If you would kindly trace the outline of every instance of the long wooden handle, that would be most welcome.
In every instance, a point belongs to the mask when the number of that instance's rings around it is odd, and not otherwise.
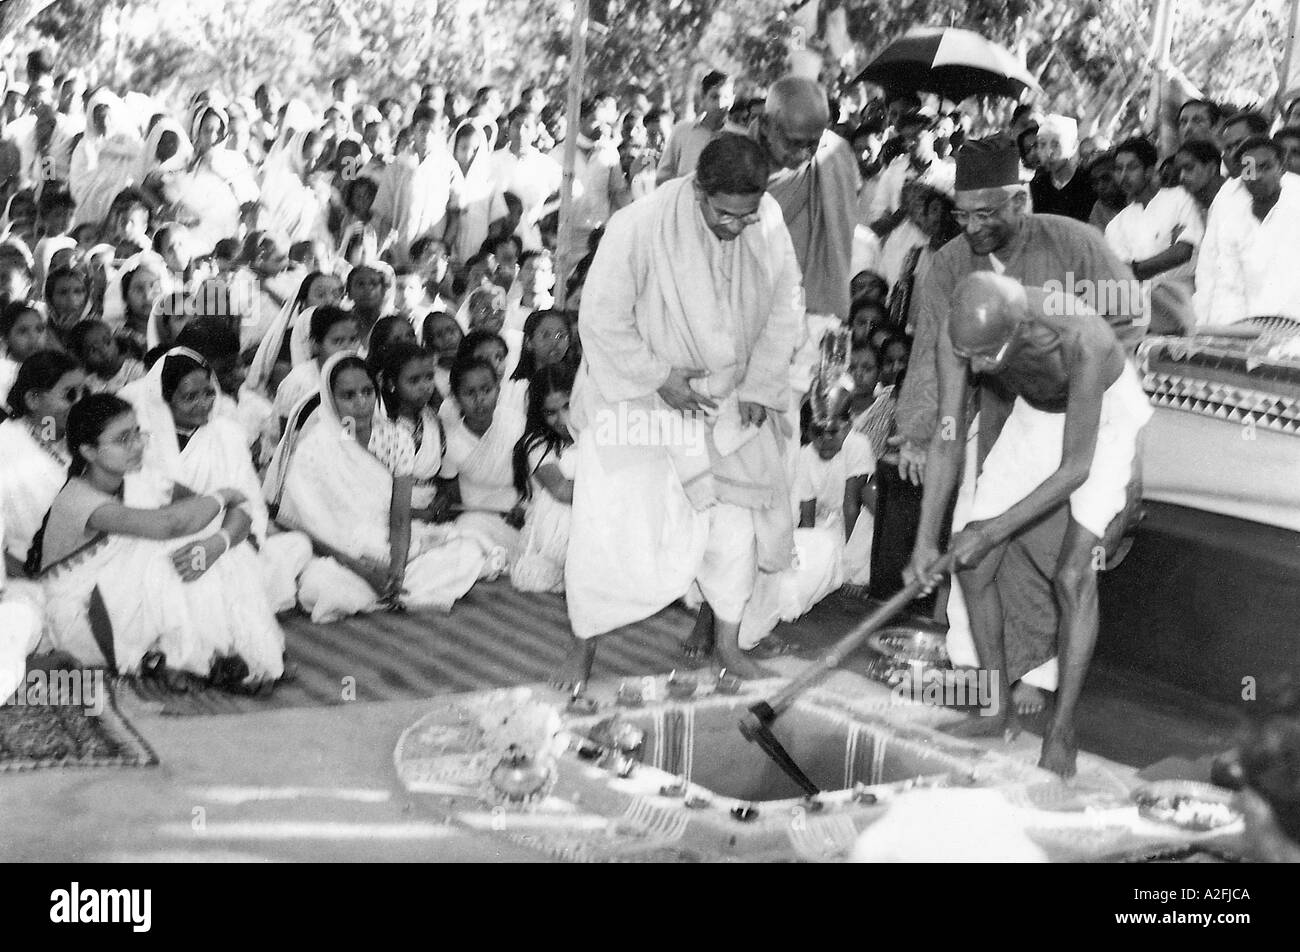
[[[803,672],[773,696],[768,703],[776,716],[780,716],[796,699],[827,676],[849,655],[856,651],[867,638],[900,612],[926,588],[935,574],[947,574],[952,571],[954,555],[950,552],[943,555],[928,568],[924,576],[907,584],[893,596],[874,610],[847,635],[834,645],[820,661]]]

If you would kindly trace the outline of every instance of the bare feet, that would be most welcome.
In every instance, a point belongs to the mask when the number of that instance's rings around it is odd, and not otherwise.
[[[549,682],[550,686],[561,691],[578,693],[578,691],[590,678],[596,650],[596,645],[593,639],[575,639],[566,657]]]
[[[1054,772],[1064,779],[1072,778],[1077,773],[1077,748],[1072,730],[1052,727],[1045,736],[1039,766]]]
[[[713,654],[715,644],[714,617],[712,612],[705,603],[698,611],[693,631],[682,647],[682,654],[688,661],[703,661]]]
[[[1043,711],[1046,706],[1046,692],[1022,680],[1017,682],[1012,688],[1011,696],[1016,712],[1019,716],[1033,716]]]
[[[719,644],[717,648],[717,662],[720,666],[725,667],[728,674],[746,680],[768,678],[776,676],[775,672],[763,667],[753,660],[742,650]]]
[[[1010,710],[990,715],[975,714],[956,724],[941,729],[943,733],[956,738],[970,739],[1001,737],[1008,743],[1017,737],[1021,728],[1016,714]]]

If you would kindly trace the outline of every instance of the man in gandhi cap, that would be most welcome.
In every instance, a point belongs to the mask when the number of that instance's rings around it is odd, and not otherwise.
[[[1012,406],[1008,397],[991,379],[980,382],[964,420],[975,422],[969,429],[938,409],[937,348],[952,304],[953,292],[962,279],[975,272],[1001,273],[1025,285],[1081,295],[1088,309],[1104,317],[1131,356],[1145,329],[1133,321],[1143,315],[1141,287],[1096,229],[1064,217],[1030,213],[1025,186],[1019,182],[1019,153],[1011,139],[996,138],[967,142],[958,153],[956,176],[956,217],[964,233],[936,252],[918,285],[912,315],[917,335],[896,412],[900,477],[914,484],[928,483],[927,457],[936,438],[965,448],[964,474],[952,514],[952,529],[959,530],[968,516],[976,475]],[[1008,548],[998,580],[1006,623],[1009,676],[1015,684],[1014,701],[1022,714],[1033,714],[1046,706],[1046,692],[1057,690],[1056,635],[1059,613],[1051,579],[1057,551],[1067,524],[1060,512],[1017,536]],[[975,664],[977,657],[959,586],[952,586],[947,605],[949,652],[955,664]],[[877,547],[881,561],[905,562],[913,540],[883,538]]]
[[[998,699],[1010,697],[1002,602],[997,582],[1008,543],[1033,524],[1065,507],[1069,518],[1051,570],[1052,589],[1060,609],[1055,641],[1060,663],[1060,683],[1054,714],[1045,735],[1040,765],[1066,778],[1076,773],[1075,710],[1097,637],[1099,621],[1096,570],[1109,525],[1124,509],[1138,451],[1138,435],[1153,413],[1134,369],[1110,326],[1071,294],[1026,287],[1011,278],[985,272],[968,275],[956,286],[950,311],[942,317],[937,352],[940,414],[954,418],[960,431],[966,421],[969,374],[997,384],[1014,397],[1013,407],[978,476],[967,524],[951,540],[957,577],[966,602],[981,667],[999,679]],[[949,501],[958,482],[963,453],[960,442],[936,437],[931,447],[919,532],[907,577],[938,581],[928,573],[940,554],[938,544]],[[994,717],[976,717],[962,734],[1016,733],[1016,715],[1009,700],[1001,700]]]

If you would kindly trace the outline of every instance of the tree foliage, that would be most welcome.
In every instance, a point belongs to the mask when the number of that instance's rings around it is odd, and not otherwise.
[[[540,82],[559,94],[567,80],[572,0],[266,0],[55,0],[15,37],[17,54],[39,41],[57,47],[63,61],[83,64],[91,79],[152,92],[165,101],[180,102],[205,86],[243,94],[264,79],[322,106],[321,88],[335,75],[350,72],[371,95],[408,94],[416,83],[435,80],[466,89],[494,80],[514,91],[527,82]],[[849,76],[890,40],[918,23],[972,28],[1017,50],[1041,80],[1046,107],[1130,123],[1140,120],[1152,74],[1148,56],[1154,0],[821,0],[822,23],[830,10],[842,5],[856,50],[846,61],[827,65]],[[762,85],[783,73],[794,30],[785,0],[609,0],[609,32],[589,35],[588,91],[634,84],[680,103],[708,68],[725,68]],[[1175,63],[1205,92],[1224,99],[1264,98],[1276,89],[1286,0],[1182,0],[1173,46]],[[0,29],[7,9],[33,12],[48,0],[0,0]]]

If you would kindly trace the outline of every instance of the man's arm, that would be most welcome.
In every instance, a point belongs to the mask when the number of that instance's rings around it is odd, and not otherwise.
[[[967,366],[955,355],[946,331],[947,321],[945,317],[936,335],[937,400],[939,418],[944,424],[935,426],[928,447],[922,503],[914,556],[925,553],[929,556],[921,560],[929,565],[937,553],[938,540],[943,530],[949,502],[957,485],[966,444]]]
[[[1135,277],[1141,280],[1146,280],[1173,269],[1191,260],[1194,253],[1194,247],[1190,242],[1176,241],[1168,248],[1157,254],[1145,259],[1134,260],[1131,266]]]
[[[666,381],[672,368],[668,362],[652,352],[636,326],[634,309],[643,285],[637,274],[637,209],[633,208],[612,217],[591,265],[580,304],[578,328],[585,360],[593,381],[607,401],[616,401],[640,398],[655,393]]]
[[[897,428],[896,442],[900,447],[900,455],[916,462],[916,473],[909,462],[906,473],[900,464],[900,473],[904,478],[919,484],[924,466],[924,454],[935,430],[938,413],[937,350],[940,328],[945,322],[953,283],[950,276],[950,268],[939,258],[935,258],[924,274],[917,277],[917,290],[913,303],[915,339],[895,413]]]

